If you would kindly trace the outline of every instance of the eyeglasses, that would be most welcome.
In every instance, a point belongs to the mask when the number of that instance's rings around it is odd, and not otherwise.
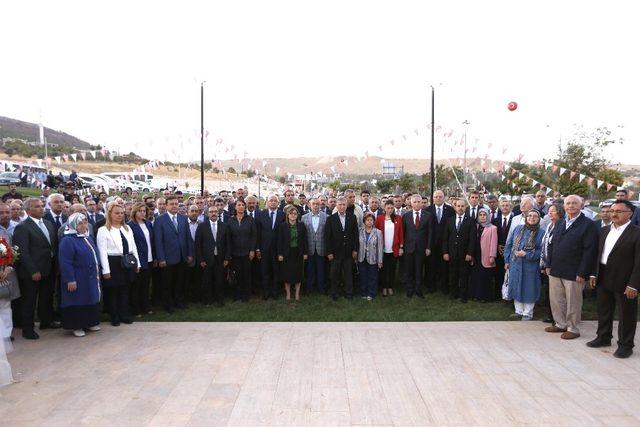
[[[632,212],[629,210],[609,210],[609,213],[614,214],[612,213],[619,214],[627,212]]]

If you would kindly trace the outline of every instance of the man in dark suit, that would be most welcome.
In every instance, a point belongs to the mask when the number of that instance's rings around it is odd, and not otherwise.
[[[423,277],[422,277],[425,258],[429,256],[431,252],[432,230],[431,218],[426,209],[422,209],[422,197],[414,194],[411,198],[411,209],[402,215],[404,234],[404,271],[405,283],[407,291],[407,297],[411,298],[414,295],[423,298],[422,287]]]
[[[550,268],[548,269],[550,298],[552,313],[555,325],[545,328],[545,332],[556,333],[562,333],[561,339],[574,339],[580,336],[578,327],[581,317],[584,283],[597,270],[598,232],[593,221],[585,216],[581,211],[583,202],[581,197],[576,195],[569,195],[564,199],[565,217],[557,222],[558,231],[554,232],[552,249],[548,255]]]
[[[459,297],[461,302],[466,303],[468,298],[469,276],[469,272],[474,255],[477,236],[476,229],[476,221],[465,214],[465,210],[466,202],[461,199],[454,203],[456,214],[448,220],[447,224],[444,231],[443,242],[443,259],[449,263],[449,279],[450,297],[454,299]]]
[[[432,234],[433,238],[431,248],[431,254],[429,261],[427,292],[434,292],[438,287],[442,293],[448,294],[449,290],[448,277],[448,265],[443,259],[442,255],[444,231],[449,218],[455,215],[454,209],[450,206],[444,203],[444,193],[440,190],[436,190],[433,196],[433,203],[426,209],[430,216],[432,221]]]
[[[618,348],[613,356],[620,358],[628,358],[632,352],[637,321],[638,301],[638,289],[640,289],[640,228],[632,225],[630,221],[635,209],[632,203],[625,200],[621,200],[614,203],[611,208],[612,225],[604,227],[599,239],[598,260],[599,267],[596,275],[590,277],[590,285],[597,288],[598,327],[596,338],[586,344],[590,347],[603,347],[611,345],[614,311],[617,304],[619,308],[620,318],[618,330]]]
[[[47,220],[54,226],[54,230],[56,234],[61,225],[67,221],[68,217],[63,214],[64,204],[65,200],[63,194],[56,193],[49,196],[49,201],[50,211],[45,213],[43,219]]]
[[[184,308],[184,283],[185,268],[193,259],[192,247],[189,243],[190,235],[188,221],[184,215],[178,214],[179,203],[177,196],[170,196],[166,198],[167,212],[156,219],[154,226],[154,243],[159,266],[162,270],[163,300],[163,305],[166,311],[172,313],[175,307]]]
[[[224,209],[226,205],[226,203],[223,199],[219,197],[214,200],[214,205],[218,211],[218,220],[221,222],[226,223],[231,216],[228,212],[228,211]]]
[[[477,191],[470,191],[468,197],[469,202],[469,206],[467,207],[465,212],[465,216],[470,218],[475,221],[477,219],[478,209],[483,207],[480,198],[480,193]]]
[[[347,201],[345,197],[338,199],[336,204],[337,212],[328,217],[325,226],[325,241],[327,258],[330,262],[331,288],[330,293],[335,302],[338,298],[338,283],[342,281],[347,299],[353,299],[353,271],[354,261],[356,260],[359,247],[358,225],[355,215],[347,213]]]
[[[281,211],[284,213],[284,209],[288,204],[292,204],[297,208],[299,215],[298,219],[299,218],[301,218],[303,214],[303,210],[301,206],[295,204],[295,195],[293,191],[294,190],[289,189],[285,191],[284,195],[284,199],[280,202],[279,209]]]
[[[494,297],[496,300],[500,300],[502,296],[502,286],[504,281],[505,271],[505,267],[504,250],[511,225],[513,216],[511,204],[509,200],[504,199],[500,201],[500,206],[499,215],[491,222],[497,227],[498,237],[498,251],[496,259],[496,266],[494,270],[494,278],[495,282],[494,293]]]
[[[87,215],[89,223],[95,228],[97,222],[104,219],[104,215],[100,212],[96,212],[96,201],[91,198],[87,197],[85,204],[87,211]]]
[[[57,251],[57,240],[53,225],[49,221],[43,220],[44,206],[40,198],[29,198],[24,202],[24,207],[29,216],[14,229],[13,243],[20,248],[21,253],[18,270],[21,284],[22,334],[25,339],[39,339],[38,335],[34,330],[34,312],[37,304],[41,330],[54,327],[59,327],[53,320],[53,266]]]
[[[224,268],[227,267],[230,254],[226,225],[218,220],[218,209],[214,206],[208,207],[208,218],[198,225],[195,238],[195,250],[196,262],[202,269],[202,284],[205,304],[209,304],[214,303],[220,307],[224,305],[224,283],[223,276]]]
[[[279,225],[284,221],[285,215],[283,211],[278,208],[278,196],[272,195],[267,198],[267,205],[265,209],[258,212],[256,217],[257,235],[257,245],[256,256],[259,260],[260,266],[260,275],[262,283],[263,300],[270,298],[276,299],[279,292],[280,275],[279,272],[280,264],[277,259],[277,230]]]
[[[596,227],[601,234],[606,226],[610,226],[612,222],[611,217],[610,211],[613,204],[608,203],[601,206],[600,215],[600,219],[595,221]]]

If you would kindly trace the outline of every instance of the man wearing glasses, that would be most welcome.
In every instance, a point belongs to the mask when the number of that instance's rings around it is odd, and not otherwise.
[[[635,209],[632,203],[626,200],[618,200],[612,206],[610,211],[612,224],[604,228],[600,236],[598,255],[598,269],[596,275],[590,277],[590,286],[597,288],[597,300],[598,322],[597,337],[586,345],[590,347],[597,348],[611,345],[613,321],[615,306],[619,306],[620,318],[618,330],[618,348],[613,355],[618,358],[628,358],[632,353],[637,320],[638,301],[637,297],[640,286],[640,228],[632,225],[630,220]]]

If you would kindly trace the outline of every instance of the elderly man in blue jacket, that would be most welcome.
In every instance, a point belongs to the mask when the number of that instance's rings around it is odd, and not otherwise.
[[[546,271],[549,276],[550,298],[551,308],[555,325],[545,328],[545,332],[556,333],[562,333],[561,338],[566,339],[573,339],[581,336],[578,327],[581,317],[583,291],[586,281],[595,272],[598,247],[598,231],[594,222],[581,212],[582,198],[576,195],[569,195],[564,200],[565,218],[560,220],[555,227],[559,230],[554,232],[552,249],[549,261],[550,268]]]
[[[168,196],[166,200],[167,212],[159,216],[154,223],[154,242],[158,264],[161,269],[162,281],[162,302],[165,310],[171,314],[175,308],[184,308],[184,280],[186,265],[193,262],[193,246],[187,217],[178,213],[179,201],[176,196]]]

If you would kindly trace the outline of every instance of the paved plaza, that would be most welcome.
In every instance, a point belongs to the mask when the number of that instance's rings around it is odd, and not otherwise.
[[[200,425],[217,426],[296,425],[509,425],[516,424],[579,425],[640,425],[640,354],[623,361],[612,357],[613,347],[604,350],[588,349],[584,343],[594,336],[595,322],[583,322],[583,336],[569,342],[542,331],[545,323],[535,322],[367,323],[141,323],[115,328],[105,324],[102,331],[78,339],[59,331],[43,331],[40,341],[30,342],[17,337],[14,352],[9,355],[16,383],[0,389],[0,418],[7,425]]]

